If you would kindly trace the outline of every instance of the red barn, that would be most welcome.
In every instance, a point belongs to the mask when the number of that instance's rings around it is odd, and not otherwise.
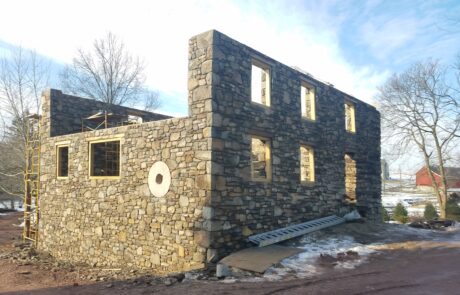
[[[456,188],[460,188],[460,168],[454,167],[445,167],[445,170],[447,178],[447,187],[450,189]],[[428,174],[426,167],[422,167],[421,169],[416,172],[416,186],[419,188],[431,188],[432,184],[431,180]],[[438,185],[441,186],[441,178],[440,174],[439,167],[431,166],[431,170],[435,179]]]

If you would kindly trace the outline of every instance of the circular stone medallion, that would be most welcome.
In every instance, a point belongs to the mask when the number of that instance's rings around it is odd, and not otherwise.
[[[159,161],[154,163],[150,169],[148,177],[148,182],[149,188],[152,194],[156,197],[163,197],[169,190],[171,182],[171,176],[170,171],[167,165],[163,161]]]

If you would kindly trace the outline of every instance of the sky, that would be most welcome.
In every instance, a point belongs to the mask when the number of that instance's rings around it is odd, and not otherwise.
[[[377,103],[375,99],[376,89],[393,73],[402,71],[414,62],[429,58],[437,59],[445,63],[451,63],[460,51],[460,1],[375,0],[363,1],[332,0],[312,1],[249,1],[214,0],[210,1],[142,1],[138,0],[122,1],[91,1],[83,0],[53,1],[49,0],[31,1],[14,0],[1,3],[3,13],[0,19],[0,55],[13,45],[33,49],[59,66],[71,62],[78,48],[89,49],[93,40],[102,37],[109,31],[119,36],[133,54],[138,55],[146,61],[147,86],[160,92],[163,104],[159,112],[175,116],[187,116],[187,84],[188,40],[193,36],[211,29],[215,29],[265,54],[290,66],[298,67],[320,79],[332,83],[337,88],[373,105]],[[59,83],[55,79],[50,87],[59,88]]]

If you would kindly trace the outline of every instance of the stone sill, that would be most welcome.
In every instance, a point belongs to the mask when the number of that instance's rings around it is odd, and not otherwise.
[[[316,182],[314,181],[302,181],[299,183],[303,186],[307,186],[311,187],[316,185]]]
[[[255,106],[260,107],[266,110],[271,110],[271,105],[267,105],[253,101],[251,99],[251,105]]]
[[[314,119],[310,119],[306,117],[302,116],[301,115],[302,122],[307,122],[312,124],[316,124],[317,122],[316,118]]]

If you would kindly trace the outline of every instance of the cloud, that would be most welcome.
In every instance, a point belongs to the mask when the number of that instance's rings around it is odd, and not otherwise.
[[[454,55],[456,50],[460,45],[460,30],[451,28],[453,24],[444,21],[452,16],[458,18],[460,11],[460,3],[436,2],[425,1],[419,3],[412,1],[402,1],[395,3],[384,2],[374,8],[371,13],[358,19],[358,41],[369,49],[373,56],[383,61],[390,59],[393,65],[401,65],[405,67],[417,60],[424,59],[431,57],[449,62]]]
[[[39,53],[55,60],[57,64],[56,69],[63,63],[70,63],[78,48],[89,48],[94,39],[102,36],[109,30],[121,37],[130,51],[144,58],[147,63],[148,86],[158,90],[163,100],[162,113],[178,116],[187,115],[187,85],[188,41],[190,37],[210,29],[215,29],[285,64],[298,67],[320,79],[334,84],[336,88],[375,105],[374,97],[377,86],[381,85],[392,72],[400,72],[413,62],[430,57],[446,62],[451,61],[460,48],[459,24],[460,4],[457,0],[433,1],[416,1],[410,0],[390,1],[378,0],[356,1],[346,0],[304,1],[300,0],[280,1],[213,0],[165,1],[132,0],[128,2],[119,0],[83,0],[75,1],[47,0],[35,1],[15,0],[2,3],[4,13],[0,19],[0,55],[4,55],[11,44],[34,49]],[[415,158],[392,161],[392,169],[410,170],[417,166],[419,160]]]
[[[359,29],[357,39],[374,54],[383,58],[389,56],[419,35],[419,23],[409,18],[403,22],[383,17],[374,19],[360,18],[360,13],[366,17],[371,17],[382,2],[373,0],[359,6],[347,1],[224,1],[130,1],[92,1],[88,0],[72,1],[17,1],[4,2],[3,9],[9,12],[0,18],[0,38],[7,42],[31,48],[60,62],[70,62],[77,48],[90,46],[93,40],[111,31],[120,36],[132,52],[145,58],[148,65],[148,86],[159,90],[167,99],[165,109],[180,108],[180,113],[186,113],[187,103],[187,75],[188,39],[192,36],[214,28],[290,66],[297,66],[319,78],[330,82],[338,88],[370,103],[377,87],[388,76],[389,68],[364,62],[359,65],[344,54],[344,30],[349,24]]]
[[[418,33],[418,22],[414,16],[410,18],[383,20],[376,20],[374,19],[363,24],[360,31],[360,41],[370,47],[370,48],[374,53],[374,55],[382,59],[384,58],[388,58],[388,55],[404,46],[409,42],[413,40]]]

